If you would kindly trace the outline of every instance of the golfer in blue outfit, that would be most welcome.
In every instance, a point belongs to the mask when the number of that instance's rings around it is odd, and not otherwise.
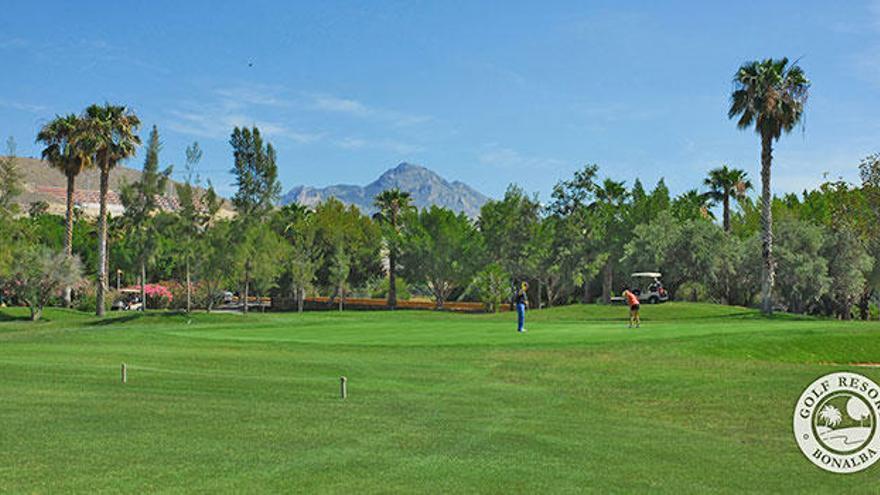
[[[515,302],[518,318],[518,332],[523,333],[527,331],[524,326],[526,309],[528,305],[528,300],[527,296],[528,284],[524,281],[516,294]]]

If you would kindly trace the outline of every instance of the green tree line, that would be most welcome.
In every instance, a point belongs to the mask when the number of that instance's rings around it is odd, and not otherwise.
[[[635,271],[659,271],[672,298],[762,307],[768,313],[776,309],[849,318],[855,313],[866,319],[877,298],[880,270],[876,263],[880,242],[880,160],[876,154],[860,163],[861,183],[830,182],[800,195],[771,196],[769,183],[773,143],[796,126],[801,117],[809,83],[800,68],[784,59],[745,63],[735,74],[729,116],[742,128],[754,128],[760,137],[762,153],[761,190],[757,200],[748,195],[754,186],[745,171],[724,165],[709,170],[701,186],[673,197],[662,179],[649,190],[637,179],[632,185],[601,175],[599,165],[589,164],[557,183],[546,203],[512,183],[502,198],[486,202],[476,220],[440,207],[414,208],[407,192],[389,189],[376,197],[373,217],[331,198],[311,208],[296,205],[276,206],[280,190],[275,149],[256,128],[234,128],[230,137],[236,192],[228,202],[217,195],[210,183],[201,183],[196,170],[203,156],[197,142],[186,150],[184,181],[175,186],[176,208],[163,207],[172,168],[162,164],[160,131],[154,126],[148,135],[142,177],[120,191],[125,213],[114,218],[107,214],[108,177],[116,165],[134,155],[141,142],[139,118],[123,105],[92,105],[81,113],[56,117],[41,129],[36,138],[44,147],[43,158],[67,177],[67,206],[64,218],[47,213],[45,205],[32,205],[27,214],[18,210],[13,198],[22,191],[12,157],[0,162],[0,276],[5,300],[41,307],[51,303],[90,309],[102,316],[114,283],[141,287],[141,298],[156,306],[212,309],[234,291],[245,301],[252,296],[289,300],[301,311],[308,295],[329,295],[342,310],[346,296],[386,297],[389,309],[408,297],[429,297],[439,309],[454,300],[479,300],[495,311],[508,301],[516,284],[528,280],[534,308],[578,302],[609,302]],[[100,212],[96,220],[75,209],[76,176],[91,166],[101,170]],[[15,269],[24,261],[33,266],[61,266],[66,268],[26,298],[23,287],[41,278]],[[161,282],[174,284],[172,301],[149,301],[146,286]],[[222,215],[224,201],[235,215]]]

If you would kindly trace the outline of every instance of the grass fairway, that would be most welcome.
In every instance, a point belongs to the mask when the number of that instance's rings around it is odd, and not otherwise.
[[[102,321],[76,312],[48,311],[46,323],[23,322],[24,310],[8,309],[0,311],[0,492],[434,492],[634,492],[692,493],[791,492],[878,493],[880,464],[854,475],[832,475],[813,466],[800,452],[790,431],[794,404],[803,389],[820,374],[849,368],[880,382],[880,369],[829,363],[880,362],[880,323],[847,323],[781,316],[765,320],[750,310],[710,305],[670,304],[643,308],[643,328],[628,331],[624,307],[574,306],[529,313],[526,335],[515,333],[515,315],[457,315],[426,312],[215,315],[119,315]],[[339,376],[349,377],[349,399],[338,399]],[[129,364],[129,384],[119,384],[119,365]]]

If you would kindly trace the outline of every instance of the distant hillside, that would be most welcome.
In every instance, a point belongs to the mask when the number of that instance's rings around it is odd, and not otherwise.
[[[23,177],[24,191],[16,200],[25,212],[31,203],[39,201],[47,202],[51,213],[61,214],[65,213],[66,189],[66,178],[61,172],[49,166],[47,162],[35,158],[16,158],[16,164]],[[97,169],[91,168],[77,176],[75,202],[88,215],[96,216],[98,211],[100,174]],[[123,184],[139,181],[141,171],[121,166],[117,166],[110,174],[110,191],[108,195],[108,209],[111,215],[121,214],[123,210],[119,197]],[[171,181],[161,202],[162,208],[174,210],[177,206],[176,195],[173,181]],[[232,212],[226,205],[220,215],[227,216]]]
[[[365,213],[371,214],[376,211],[372,204],[375,196],[387,189],[398,188],[412,195],[414,205],[420,208],[432,205],[445,207],[457,212],[462,212],[471,217],[478,216],[481,207],[489,198],[464,183],[457,181],[449,182],[434,172],[424,167],[407,163],[401,163],[396,167],[385,172],[375,181],[365,186],[347,185],[336,185],[320,188],[305,186],[294,187],[282,197],[281,204],[297,203],[307,206],[313,206],[330,197],[334,197],[347,204],[354,204]]]

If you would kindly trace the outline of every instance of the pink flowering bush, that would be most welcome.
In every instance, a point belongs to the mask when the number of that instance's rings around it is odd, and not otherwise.
[[[144,288],[145,294],[146,294],[147,308],[158,309],[164,309],[168,308],[173,300],[173,296],[170,290],[165,286],[157,284],[146,284]]]

